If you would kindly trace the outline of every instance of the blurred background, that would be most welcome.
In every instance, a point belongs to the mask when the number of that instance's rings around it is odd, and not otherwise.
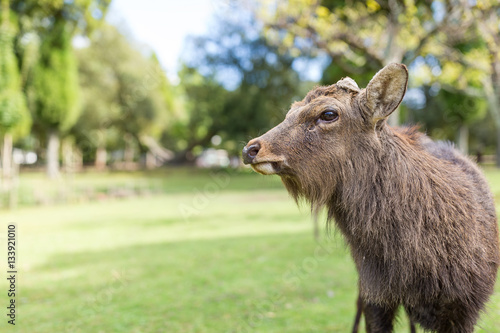
[[[399,110],[389,118],[391,125],[416,124],[433,139],[450,141],[482,166],[500,205],[500,12],[498,0],[363,0],[186,0],[182,1],[82,0],[0,0],[0,244],[5,244],[8,223],[17,223],[19,271],[16,328],[2,320],[2,331],[43,332],[347,332],[354,320],[357,283],[356,272],[340,236],[325,231],[324,222],[311,223],[307,206],[298,209],[282,187],[279,177],[263,177],[242,166],[239,155],[246,142],[282,121],[291,103],[300,100],[314,86],[332,84],[349,75],[363,88],[377,71],[391,62],[406,63],[410,72],[409,89]],[[500,286],[483,316],[477,332],[500,332]],[[6,280],[2,279],[0,300],[8,304]],[[404,314],[396,332],[408,332]],[[0,266],[6,267],[7,251],[0,253]]]

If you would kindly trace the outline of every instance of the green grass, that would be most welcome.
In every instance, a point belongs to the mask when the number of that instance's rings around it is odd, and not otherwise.
[[[192,193],[206,190],[210,192],[215,189],[232,190],[283,189],[278,177],[264,180],[264,176],[258,176],[249,169],[240,171],[230,170],[202,170],[187,168],[168,168],[145,172],[115,172],[97,173],[93,172],[64,175],[56,181],[49,181],[43,173],[25,173],[21,175],[16,194],[16,204],[21,207],[36,205],[78,203],[93,201],[99,201],[119,197],[146,196],[151,194],[166,193]],[[0,207],[2,203],[0,199]]]
[[[151,174],[132,174],[78,175],[74,181],[79,185],[108,187],[136,181],[150,181],[161,188],[161,194],[129,197],[122,199],[106,199],[62,205],[26,207],[10,212],[0,212],[0,236],[4,236],[8,222],[16,222],[18,227],[18,302],[16,331],[29,333],[58,332],[193,332],[348,332],[354,319],[357,280],[354,265],[339,235],[322,238],[320,244],[314,243],[307,206],[299,210],[282,188],[277,177],[265,177],[247,173],[220,174],[216,179],[209,172],[189,170],[168,170]],[[477,332],[500,332],[500,282],[495,294]],[[500,198],[500,171],[491,169],[486,172],[494,191]],[[0,287],[0,307],[7,307],[6,282],[3,278]],[[405,316],[401,314],[397,332],[408,332]],[[6,315],[2,314],[0,332],[9,332]],[[0,255],[0,266],[5,267],[6,250],[2,244]],[[45,182],[39,175],[29,175],[24,181]]]

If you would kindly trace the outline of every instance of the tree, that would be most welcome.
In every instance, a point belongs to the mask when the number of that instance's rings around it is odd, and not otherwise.
[[[497,130],[496,158],[497,166],[500,166],[500,46],[500,21],[498,17],[500,13],[500,5],[495,1],[487,1],[483,0],[475,3],[464,3],[456,7],[460,18],[459,22],[462,26],[455,29],[448,29],[439,48],[441,56],[438,67],[440,74],[437,80],[444,89],[464,96],[460,97],[476,107],[468,107],[465,124],[477,118],[481,111],[483,103],[475,103],[474,100],[486,99],[490,115]],[[460,126],[459,133],[463,134],[464,127]]]
[[[297,73],[292,69],[294,59],[289,53],[281,54],[276,46],[270,45],[262,35],[262,29],[252,14],[237,7],[230,15],[221,17],[209,36],[202,36],[190,39],[188,53],[185,58],[186,64],[180,73],[180,85],[184,90],[187,102],[185,106],[188,118],[180,121],[186,123],[185,127],[177,126],[177,133],[181,133],[184,146],[178,155],[179,159],[185,161],[187,155],[192,155],[193,148],[209,146],[212,136],[217,135],[222,136],[223,148],[235,153],[241,150],[240,143],[245,142],[248,138],[264,131],[280,122],[294,97],[299,98],[302,87]],[[185,131],[179,131],[183,127]]]
[[[118,84],[116,74],[117,66],[128,58],[127,52],[131,49],[125,38],[112,26],[104,24],[94,31],[89,41],[89,45],[76,50],[78,62],[79,80],[82,96],[82,114],[71,131],[76,138],[77,145],[82,151],[84,159],[94,161],[96,169],[101,170],[106,167],[107,155],[107,149],[113,142],[119,141],[119,135],[114,125],[120,115],[120,106],[117,98]]]
[[[21,84],[18,65],[14,51],[13,42],[15,31],[14,27],[10,21],[10,9],[8,0],[1,0],[1,7],[2,14],[0,28],[0,131],[3,135],[2,163],[4,183],[4,187],[8,189],[8,183],[12,175],[12,151],[13,139],[12,134],[16,129],[29,127],[30,119],[26,106],[25,98],[21,88]]]
[[[184,163],[189,161],[193,162],[193,150],[197,147],[205,147],[209,145],[211,138],[221,130],[221,123],[223,111],[225,109],[229,92],[218,82],[212,77],[205,77],[195,68],[184,65],[179,74],[183,91],[186,97],[185,108],[187,118],[177,120],[176,124],[172,127],[170,135],[173,135],[178,142],[178,152],[175,159],[175,163]]]
[[[500,13],[500,5],[495,1],[479,1],[470,11],[477,26],[478,37],[482,39],[485,43],[484,54],[485,52],[485,66],[479,68],[484,69],[485,74],[482,81],[484,89],[484,93],[488,102],[488,108],[495,125],[497,134],[496,161],[497,167],[500,167],[500,21],[499,17]],[[471,67],[476,68],[481,65],[481,62],[463,59],[464,62]]]
[[[103,18],[110,0],[92,0],[59,1],[55,0],[32,1],[13,1],[12,7],[18,16],[22,33],[23,35],[36,33],[41,41],[38,60],[33,68],[28,85],[29,104],[38,127],[45,132],[47,139],[47,175],[52,178],[57,177],[59,170],[59,138],[61,134],[67,132],[74,124],[78,118],[80,112],[77,64],[72,46],[72,40],[75,34],[89,34],[99,23]],[[19,57],[24,60],[23,55]]]
[[[412,109],[411,117],[413,122],[417,122],[423,125],[425,131],[435,139],[454,141],[457,143],[457,147],[465,154],[469,154],[469,126],[482,119],[486,113],[486,103],[484,99],[474,96],[470,96],[459,90],[442,87],[438,89],[434,86],[423,85],[420,89],[425,95],[425,105],[417,105],[407,101],[407,106]]]
[[[146,59],[141,53],[136,50],[131,50],[129,53],[130,57],[129,61],[120,64],[117,74],[118,88],[117,97],[120,107],[120,116],[117,120],[116,125],[126,139],[126,161],[128,156],[128,163],[133,158],[132,147],[135,143],[141,154],[145,154],[152,149],[158,152],[162,150],[157,143],[157,141],[168,124],[170,111],[167,107],[167,102],[164,90],[168,89],[165,74],[161,68],[155,56]],[[163,156],[165,159],[169,156]]]
[[[442,2],[416,1],[401,1],[397,0],[356,2],[326,0],[320,1],[296,0],[279,3],[274,13],[264,10],[259,14],[266,24],[268,39],[276,44],[281,44],[282,48],[291,49],[296,53],[320,51],[328,54],[333,63],[351,76],[355,76],[371,71],[370,75],[389,63],[394,62],[410,64],[420,55],[432,52],[440,52],[440,43],[451,30],[455,35],[465,27],[460,20],[461,8],[452,0]],[[389,119],[390,125],[397,125],[399,121],[399,114],[395,112]],[[265,5],[260,8],[270,8]]]
[[[25,100],[21,87],[18,64],[15,55],[13,45],[13,41],[15,30],[10,21],[9,12],[9,4],[8,0],[1,0],[1,6],[2,12],[0,28],[0,119],[0,127],[3,132],[8,132],[22,121],[28,118]]]
[[[41,45],[40,59],[34,70],[32,88],[35,92],[34,107],[33,111],[35,120],[47,130],[47,175],[51,178],[56,178],[59,173],[59,141],[60,133],[68,130],[75,124],[80,114],[79,88],[77,66],[71,43],[71,36],[68,24],[61,18],[54,26],[51,32]]]
[[[173,98],[170,85],[155,55],[145,56],[115,27],[105,24],[93,32],[89,46],[78,50],[80,84],[84,98],[83,105],[83,115],[78,121],[72,132],[78,138],[77,142],[88,159],[90,151],[95,152],[95,166],[101,170],[106,164],[107,148],[112,145],[117,148],[136,146],[145,154],[152,150],[166,159],[165,152],[157,145],[157,141],[168,124],[173,105]],[[132,159],[134,154],[129,148],[126,155]]]

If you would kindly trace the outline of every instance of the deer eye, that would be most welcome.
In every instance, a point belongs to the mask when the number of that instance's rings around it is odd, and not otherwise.
[[[319,119],[322,121],[327,122],[332,122],[338,120],[339,116],[337,112],[336,111],[328,110],[329,111],[325,111],[320,115]]]

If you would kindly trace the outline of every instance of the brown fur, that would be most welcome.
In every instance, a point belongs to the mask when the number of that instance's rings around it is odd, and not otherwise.
[[[400,304],[405,308],[412,321],[420,324],[424,329],[439,332],[472,332],[480,314],[493,291],[499,264],[498,230],[493,199],[482,173],[469,159],[463,156],[448,143],[435,143],[415,128],[392,128],[386,125],[386,119],[399,105],[406,90],[407,72],[405,65],[391,64],[376,74],[366,89],[359,89],[351,79],[342,79],[338,84],[314,89],[300,102],[294,103],[283,122],[260,137],[250,141],[244,151],[244,159],[258,171],[267,174],[278,174],[289,192],[296,200],[304,199],[311,203],[314,213],[325,206],[330,220],[334,220],[347,242],[359,273],[360,292],[369,332],[391,332],[394,315]],[[336,110],[339,120],[329,122],[321,121],[320,116],[326,110]]]

